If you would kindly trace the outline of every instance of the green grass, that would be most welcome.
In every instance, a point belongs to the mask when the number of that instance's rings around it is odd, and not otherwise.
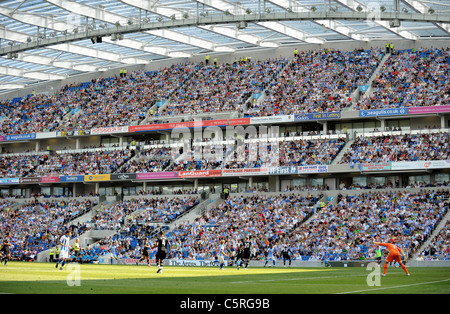
[[[387,277],[380,277],[380,286],[369,286],[366,278],[374,271],[363,267],[335,268],[286,268],[282,267],[272,268],[251,268],[247,270],[230,267],[221,270],[211,267],[186,267],[164,266],[164,274],[156,274],[156,266],[95,265],[91,264],[79,265],[79,286],[67,284],[74,281],[75,270],[66,265],[64,270],[56,269],[53,263],[8,262],[7,266],[0,264],[0,293],[27,294],[192,294],[338,294],[342,293],[369,294],[450,294],[450,268],[437,267],[421,268],[410,268],[411,277],[406,276],[401,268],[388,268]]]

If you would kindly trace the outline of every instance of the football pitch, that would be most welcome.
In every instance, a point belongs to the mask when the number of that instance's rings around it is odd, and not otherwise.
[[[409,269],[411,276],[406,276],[401,268],[389,267],[385,277],[379,276],[382,268],[348,267],[300,268],[278,267],[272,268],[256,267],[245,270],[227,266],[223,270],[213,267],[165,266],[162,274],[156,273],[157,267],[149,266],[74,264],[66,264],[63,270],[57,269],[53,263],[8,262],[6,266],[0,264],[0,293],[5,294],[198,294],[330,294],[450,294],[450,268],[438,267],[414,267]]]

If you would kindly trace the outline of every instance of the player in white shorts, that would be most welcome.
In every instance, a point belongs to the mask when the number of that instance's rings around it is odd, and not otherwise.
[[[60,240],[59,241],[59,245],[61,246],[60,250],[60,254],[58,262],[57,262],[55,267],[58,268],[58,266],[61,262],[61,266],[60,268],[62,271],[64,264],[65,266],[66,261],[69,256],[69,252],[71,248],[69,244],[71,232],[70,230],[66,230],[65,235],[61,236]]]

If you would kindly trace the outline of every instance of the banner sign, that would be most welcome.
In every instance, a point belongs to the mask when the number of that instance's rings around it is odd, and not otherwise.
[[[248,125],[252,122],[250,122],[250,118],[237,118],[233,119],[229,119],[228,124],[229,125]]]
[[[40,177],[39,179],[39,183],[55,183],[60,182],[60,177],[58,176],[48,176],[44,177]]]
[[[426,169],[447,168],[449,168],[450,166],[450,160],[434,160],[430,161],[419,161],[419,168],[421,169],[425,168]]]
[[[270,167],[269,169],[269,173],[267,174],[282,175],[297,174],[298,172],[298,167],[296,166],[285,166],[281,167]]]
[[[136,175],[136,179],[141,180],[146,180],[163,179],[174,178],[178,178],[178,173],[176,172],[152,172],[150,173],[137,173]]]
[[[294,115],[278,115],[274,116],[269,116],[255,117],[251,117],[250,119],[250,123],[253,124],[272,123],[289,122],[293,122],[294,120]]]
[[[148,131],[165,130],[169,130],[177,128],[194,128],[198,127],[219,126],[228,126],[228,119],[220,119],[218,120],[204,120],[183,122],[161,123],[157,124],[143,125],[129,126],[128,129],[129,132],[141,132]]]
[[[359,164],[359,170],[362,171],[374,171],[391,170],[391,163],[389,162],[385,162],[387,163],[365,163]]]
[[[129,132],[129,127],[127,126],[120,126],[118,127],[111,127],[95,128],[90,130],[90,134],[92,135],[101,134],[107,134],[120,133],[124,133]]]
[[[0,184],[19,184],[19,178],[0,178]]]
[[[312,113],[296,114],[295,117],[295,121],[318,120],[331,119],[337,119],[341,118],[341,113],[339,112],[323,112],[321,113]]]
[[[122,173],[120,174],[111,174],[110,176],[110,180],[114,181],[119,180],[123,180],[121,181],[128,180],[135,180],[136,178],[136,174],[134,173]]]
[[[206,266],[218,266],[218,261],[212,260],[199,260],[187,259],[189,260],[183,259],[169,259],[168,261],[170,266],[197,266],[201,267]]]
[[[5,141],[16,141],[25,140],[36,139],[36,133],[33,133],[29,134],[18,134],[8,135],[2,136],[4,142]]]
[[[225,176],[233,176],[258,175],[267,175],[268,173],[268,168],[239,168],[237,169],[222,169],[222,175]]]
[[[369,85],[360,85],[359,87],[359,91],[361,92],[365,92],[369,89]]]
[[[298,172],[299,174],[310,173],[324,173],[328,172],[328,165],[312,165],[310,166],[299,166],[298,168]]]
[[[83,182],[84,180],[84,175],[75,175],[71,176],[60,176],[60,182]]]
[[[39,177],[33,177],[25,178],[27,177],[22,177],[20,178],[19,179],[19,184],[38,184],[40,182]]]
[[[218,177],[222,176],[222,170],[192,170],[190,171],[179,171],[178,173],[178,177],[181,178],[203,177]]]
[[[404,115],[408,114],[408,109],[406,108],[386,108],[388,109],[384,109],[364,110],[360,110],[359,113],[359,117],[370,117],[383,116],[400,115]]]
[[[94,181],[110,181],[110,174],[99,174],[95,175],[86,175],[84,176],[84,180],[85,182]]]
[[[408,108],[408,114],[424,114],[433,113],[450,112],[450,105],[443,105],[441,106],[432,106],[416,107]]]

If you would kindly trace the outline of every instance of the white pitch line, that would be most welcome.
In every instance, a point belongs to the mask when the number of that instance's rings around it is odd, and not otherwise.
[[[233,283],[256,283],[265,282],[284,281],[303,280],[325,279],[335,278],[346,277],[365,277],[368,275],[344,275],[340,276],[326,276],[314,277],[298,278],[294,278],[274,279],[270,279],[262,280],[264,279],[258,280],[242,281],[230,282]]]
[[[442,282],[449,281],[450,279],[446,279],[446,280],[435,281],[419,283],[404,285],[395,286],[387,287],[373,288],[364,290],[360,290],[344,292],[336,293],[337,294],[344,294],[355,293],[371,291],[379,290],[392,289],[404,287],[408,287],[413,286],[431,284],[438,283]]]

